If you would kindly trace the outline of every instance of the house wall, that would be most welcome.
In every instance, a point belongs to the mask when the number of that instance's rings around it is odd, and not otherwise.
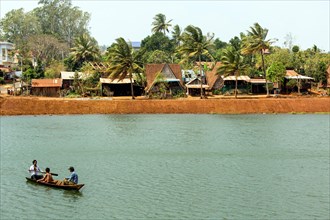
[[[179,82],[158,82],[160,83],[155,83],[152,87],[149,92],[149,96],[164,97],[162,98],[173,96],[177,96],[175,95],[182,93],[186,93]]]
[[[68,79],[63,79],[63,88],[65,89],[69,89],[69,87],[73,85],[74,80],[73,79],[67,80]]]
[[[60,95],[60,88],[58,87],[32,87],[31,92],[32,95],[40,96],[55,97],[59,97]]]
[[[201,92],[201,89],[199,88],[188,88],[188,94],[192,96],[200,96]],[[203,92],[205,95],[206,92],[204,88],[203,87]]]
[[[234,93],[235,87],[235,80],[226,80],[224,81],[224,85],[221,89],[222,93],[224,94],[228,92],[230,93]],[[247,93],[251,91],[251,84],[250,84],[243,80],[238,80],[237,83],[237,89],[240,91],[238,92]]]
[[[0,65],[9,64],[11,64],[13,62],[13,58],[9,54],[12,49],[13,51],[14,45],[8,42],[0,42]]]
[[[102,84],[102,96],[131,96],[131,85],[129,84]],[[141,96],[143,91],[143,88],[139,86],[133,84],[134,96]]]

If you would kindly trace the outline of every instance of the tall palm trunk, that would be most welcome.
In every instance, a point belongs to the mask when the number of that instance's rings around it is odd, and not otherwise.
[[[202,75],[201,60],[201,55],[199,55],[199,62],[200,66],[199,64],[200,77],[201,85],[200,90],[201,88],[200,94],[201,92],[201,97],[199,98],[203,99],[203,88]]]
[[[237,93],[238,87],[237,89],[238,85],[238,79],[236,78],[238,78],[236,74],[235,77],[235,100],[237,97]]]
[[[133,84],[132,77],[132,73],[130,73],[130,77],[131,91],[132,99],[135,99],[134,94]]]
[[[263,53],[262,49],[260,52],[261,53],[262,61],[262,65],[263,73],[265,77],[266,82],[266,86],[267,96],[269,96],[269,91],[267,78],[266,74],[265,65]]]

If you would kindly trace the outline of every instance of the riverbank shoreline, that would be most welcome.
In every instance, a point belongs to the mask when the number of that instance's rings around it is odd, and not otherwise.
[[[264,97],[239,97],[238,99],[232,98],[210,98],[206,99],[192,98],[160,100],[139,98],[132,100],[127,97],[118,99],[110,98],[101,98],[97,99],[85,98],[63,98],[31,97],[0,96],[0,104],[1,108],[0,115],[54,115],[89,114],[265,114],[288,113],[330,113],[330,97],[292,97],[288,98]]]

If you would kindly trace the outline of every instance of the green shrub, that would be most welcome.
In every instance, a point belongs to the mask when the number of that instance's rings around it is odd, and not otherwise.
[[[80,98],[81,96],[81,95],[74,92],[70,92],[69,94],[64,97],[69,98]]]
[[[173,93],[173,98],[179,98],[186,97],[186,95],[184,91],[177,91],[174,95]]]

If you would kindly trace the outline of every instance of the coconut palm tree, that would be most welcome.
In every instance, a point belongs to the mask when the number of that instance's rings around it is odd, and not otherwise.
[[[267,79],[265,66],[265,62],[264,57],[265,51],[269,49],[271,44],[275,41],[274,40],[266,39],[268,33],[268,29],[264,28],[263,28],[257,23],[255,23],[254,26],[250,27],[251,31],[247,31],[247,35],[242,39],[242,44],[243,46],[241,52],[243,55],[248,54],[260,54],[262,59],[262,68],[264,76],[266,80],[266,84],[267,96],[269,96],[269,92]]]
[[[152,24],[153,25],[152,30],[153,33],[159,32],[163,32],[165,36],[166,33],[164,32],[169,32],[169,27],[172,26],[170,23],[172,20],[166,21],[166,16],[164,14],[158,13],[160,14],[155,15],[154,20]]]
[[[71,50],[71,55],[72,55],[75,62],[79,64],[80,67],[85,61],[94,61],[100,58],[100,51],[96,40],[87,34],[83,34],[75,40],[74,46]]]
[[[141,58],[144,52],[142,49],[137,51],[133,50],[131,43],[127,43],[123,38],[118,38],[109,50],[108,58],[110,63],[110,66],[108,70],[110,73],[109,77],[113,80],[114,79],[123,80],[128,74],[130,79],[132,99],[135,99],[134,95],[133,82],[133,73],[142,71],[142,67]]]
[[[217,74],[226,76],[230,75],[234,75],[235,77],[235,98],[237,98],[237,79],[241,74],[241,73],[245,72],[247,67],[244,63],[244,59],[242,55],[241,56],[240,51],[235,50],[235,48],[231,46],[227,47],[229,48],[224,49],[223,54],[221,58],[221,65],[217,70]]]
[[[214,45],[212,40],[214,36],[215,35],[210,35],[204,36],[201,29],[192,25],[190,25],[185,28],[184,34],[183,32],[182,36],[183,44],[178,48],[178,52],[186,59],[193,58],[199,61],[199,68],[201,87],[201,98],[203,98],[202,68],[201,59],[202,55],[206,56],[212,60],[213,60],[213,58],[210,52],[213,46]]]
[[[178,26],[180,25],[176,25],[173,27],[172,36],[172,37],[174,41],[177,46],[180,46],[180,43],[182,39],[182,31],[180,27]]]

